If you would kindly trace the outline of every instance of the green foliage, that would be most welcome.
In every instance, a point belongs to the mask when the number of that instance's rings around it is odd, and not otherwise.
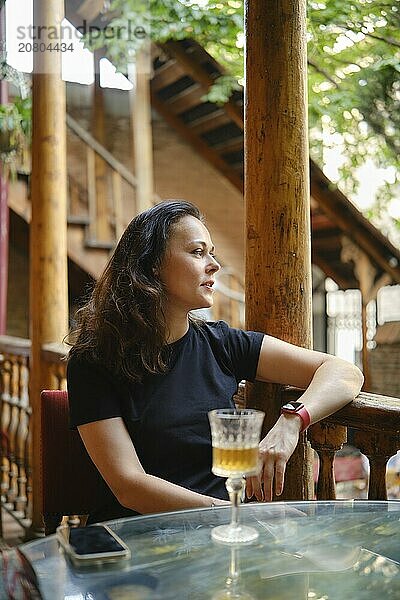
[[[396,240],[393,227],[400,229],[400,219],[388,217],[388,208],[395,197],[400,203],[400,77],[400,4],[397,0],[387,3],[374,0],[354,0],[347,4],[337,0],[328,0],[324,3],[309,2],[308,20],[309,102],[310,138],[311,155],[320,163],[323,153],[323,148],[336,139],[342,144],[345,160],[340,170],[340,186],[349,196],[357,190],[358,180],[354,177],[355,169],[371,158],[376,166],[384,168],[392,166],[395,174],[392,182],[384,184],[378,189],[374,205],[365,212],[366,216]]]
[[[348,194],[356,191],[357,181],[354,175],[355,169],[371,158],[378,167],[395,166],[397,178],[392,185],[384,185],[378,195],[375,207],[367,213],[377,218],[383,214],[386,206],[399,190],[400,122],[400,0],[349,0],[349,4],[341,0],[318,1],[308,0],[309,119],[311,155],[319,164],[323,163],[324,149],[331,144],[341,144],[345,159],[340,171],[340,186]],[[142,26],[155,42],[163,42],[172,39],[194,38],[223,65],[227,74],[218,79],[207,95],[207,100],[223,104],[244,77],[243,50],[243,0],[150,0],[146,2],[138,0],[112,0],[111,10],[115,16],[112,25],[126,26],[127,19],[135,26]],[[109,57],[125,70],[128,55],[133,55],[143,40],[135,38],[129,41],[125,39],[111,39],[108,44]],[[105,44],[100,39],[97,46]]]
[[[309,24],[309,40],[308,49],[309,69],[310,129],[319,133],[317,143],[321,144],[324,126],[333,135],[336,131],[342,135],[346,150],[347,162],[343,169],[343,177],[351,180],[351,171],[370,155],[378,166],[399,165],[400,88],[399,77],[400,39],[400,4],[397,0],[387,3],[374,0],[354,0],[348,4],[338,0],[328,0],[324,3],[309,2],[308,20]]]
[[[114,16],[110,25],[122,34],[111,36],[107,39],[101,36],[92,43],[87,35],[86,42],[90,49],[106,47],[109,58],[124,72],[126,69],[127,57],[134,59],[134,54],[143,43],[143,37],[128,34],[127,23],[130,22],[130,31],[134,32],[135,28],[142,28],[153,41],[162,43],[170,40],[195,39],[210,52],[227,71],[226,75],[218,80],[208,99],[220,103],[226,102],[233,90],[238,88],[238,81],[243,78],[243,2],[238,0],[222,0],[214,2],[183,0],[112,0],[109,11]]]
[[[24,98],[26,99],[17,98],[14,102],[0,105],[0,161],[3,165],[6,176],[15,174],[16,167],[30,138],[31,130],[31,97]]]

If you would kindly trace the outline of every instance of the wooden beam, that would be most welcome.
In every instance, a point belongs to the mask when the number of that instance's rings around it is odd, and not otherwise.
[[[244,145],[243,140],[243,136],[239,137],[230,138],[221,142],[217,144],[213,145],[213,149],[218,151],[219,153],[240,152],[243,148]]]
[[[156,92],[174,83],[186,75],[186,74],[181,64],[174,60],[172,60],[164,65],[166,66],[161,67],[155,71],[151,84],[152,91]]]
[[[312,232],[318,231],[322,231],[337,230],[337,226],[324,214],[315,214],[312,210],[311,215]]]
[[[215,108],[217,109],[213,112],[203,116],[195,119],[193,121],[187,122],[187,126],[197,135],[201,135],[208,132],[213,130],[223,125],[231,123],[231,120],[228,116],[223,109],[219,109]]]
[[[104,4],[104,0],[84,0],[81,4],[79,8],[77,9],[77,13],[84,19],[88,21],[93,21],[100,13],[103,8]]]
[[[202,100],[203,93],[200,86],[196,82],[192,85],[187,87],[187,88],[168,99],[163,102],[167,105],[172,109],[175,114],[180,114],[189,110],[203,103]]]
[[[32,408],[33,428],[31,463],[33,474],[33,504],[32,527],[34,531],[42,530],[42,493],[40,471],[41,434],[41,417],[40,392],[52,383],[41,357],[42,344],[52,342],[61,342],[68,330],[67,257],[67,184],[66,161],[66,109],[65,84],[61,78],[61,53],[46,50],[34,53],[32,97],[33,106],[32,161],[32,216],[30,230],[30,328],[31,342],[29,395]],[[58,29],[58,40],[61,36],[60,28],[64,13],[64,0],[37,0],[34,4],[34,25],[42,28],[42,42],[51,46],[54,41],[49,33]]]
[[[67,114],[66,117],[67,126],[89,146],[107,162],[112,169],[118,172],[121,176],[130,186],[134,187],[137,185],[137,181],[134,175],[108,151],[100,144],[87,132],[71,116]]]
[[[312,255],[312,260],[313,264],[317,265],[325,274],[327,276],[334,280],[341,289],[345,290],[350,288],[355,285],[357,287],[357,282],[355,278],[349,279],[344,278],[338,270],[333,268],[331,263],[326,260],[322,257],[320,253],[313,248]]]
[[[179,42],[170,41],[162,45],[166,50],[169,53],[177,59],[183,66],[186,72],[190,74],[192,78],[200,84],[206,93],[214,82],[215,84],[215,78],[211,77],[207,71],[196,60],[193,56],[185,51]],[[237,125],[243,129],[243,116],[242,111],[232,100],[228,100],[228,102],[224,104],[224,110]],[[222,75],[223,73],[219,66]]]
[[[246,0],[246,87],[245,124],[246,275],[246,328],[269,333],[287,341],[308,348],[312,348],[311,271],[311,253],[307,103],[306,18],[306,0]],[[297,448],[288,465],[283,498],[288,499],[313,499],[313,486],[310,453],[303,433]],[[281,386],[257,382],[250,390],[249,404],[266,411],[265,427],[268,431],[278,419],[282,399]]]
[[[91,222],[91,239],[102,243],[111,241],[112,237],[109,219],[110,208],[109,205],[109,198],[107,164],[99,154],[93,152],[94,160],[94,201],[93,222]],[[92,130],[94,138],[104,147],[106,137],[105,126],[104,94],[100,82],[100,61],[104,53],[104,49],[98,49],[94,51],[94,69],[93,100],[93,113]],[[88,178],[88,186],[91,185]]]
[[[366,219],[338,188],[334,187],[317,166],[311,162],[311,193],[327,216],[363,250],[371,257],[380,268],[390,274],[395,283],[400,283],[400,251],[391,244],[389,240]]]
[[[339,262],[340,260],[341,243],[343,235],[340,229],[330,232],[326,235],[316,235],[312,242],[314,247],[320,251],[328,252],[337,254],[337,258]]]
[[[136,64],[131,66],[134,84],[133,89],[130,93],[131,116],[133,140],[133,147],[135,174],[137,182],[136,193],[136,214],[145,210],[153,205],[154,195],[153,154],[153,146],[151,116],[150,73],[151,62],[150,57],[150,44],[147,40],[136,53]]]

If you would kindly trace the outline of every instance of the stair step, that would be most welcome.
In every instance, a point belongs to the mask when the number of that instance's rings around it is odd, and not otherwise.
[[[152,90],[155,92],[159,91],[175,82],[182,77],[185,73],[182,67],[175,61],[171,61],[166,63],[160,68],[156,72],[155,70],[155,75],[151,83]]]
[[[105,242],[94,240],[86,239],[85,242],[85,246],[88,248],[93,248],[97,249],[110,250],[114,249],[116,243],[112,242]]]
[[[68,224],[75,225],[89,225],[90,223],[90,218],[86,215],[69,215],[67,219]]]

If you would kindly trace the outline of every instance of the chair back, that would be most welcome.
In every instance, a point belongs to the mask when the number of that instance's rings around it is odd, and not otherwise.
[[[109,497],[110,491],[89,456],[77,430],[69,430],[69,415],[68,396],[66,391],[54,390],[44,390],[41,394],[41,421],[42,429],[41,466],[43,489],[42,511],[45,528],[45,534],[53,533],[61,522],[63,516],[70,515],[84,515],[88,514],[101,503],[103,498]]]

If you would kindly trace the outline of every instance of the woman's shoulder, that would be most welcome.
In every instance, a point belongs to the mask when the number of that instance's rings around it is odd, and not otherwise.
[[[68,357],[67,370],[67,377],[94,377],[109,378],[113,377],[112,373],[108,370],[106,366],[96,359],[90,354],[86,352],[74,352],[72,351]]]
[[[206,332],[205,333],[213,336],[222,338],[229,334],[233,330],[228,323],[222,320],[218,320],[216,321],[204,321],[202,325],[200,326],[202,331]]]
[[[67,369],[78,369],[83,367],[94,368],[98,368],[98,364],[89,353],[80,351],[78,352],[72,348],[69,353],[67,360]]]
[[[229,325],[224,321],[221,320],[213,321],[198,319],[191,324],[192,330],[196,335],[203,336],[214,336],[219,337],[225,333],[229,330]]]
[[[206,336],[210,342],[228,349],[229,352],[236,348],[247,347],[254,345],[258,347],[261,344],[264,334],[260,332],[243,330],[244,329],[231,327],[229,324],[222,320],[215,321],[205,321],[200,330],[205,338]]]
[[[212,321],[204,321],[193,325],[194,335],[198,338],[213,344],[225,345],[227,338],[229,338],[232,329],[226,322],[222,320]]]

